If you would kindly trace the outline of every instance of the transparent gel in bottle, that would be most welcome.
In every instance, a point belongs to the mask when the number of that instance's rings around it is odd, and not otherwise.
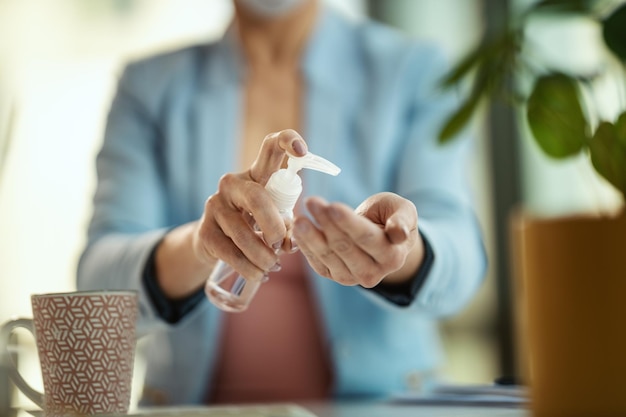
[[[334,176],[339,174],[340,168],[323,158],[308,152],[305,156],[299,157],[289,155],[287,168],[281,169],[272,174],[265,187],[271,196],[285,222],[291,221],[295,205],[302,192],[302,182],[297,172],[304,168],[316,170]],[[267,273],[263,280],[248,280],[237,272],[226,262],[219,260],[216,264],[205,286],[206,295],[214,305],[224,311],[231,312],[241,312],[246,310],[257,291],[263,282],[267,281]]]

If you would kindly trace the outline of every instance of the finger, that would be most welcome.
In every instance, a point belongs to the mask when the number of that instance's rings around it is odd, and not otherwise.
[[[250,175],[253,180],[265,186],[270,176],[281,167],[286,153],[296,156],[304,156],[307,152],[307,145],[300,135],[294,130],[288,129],[266,136],[262,144],[257,157],[250,170]]]
[[[409,232],[405,226],[401,224],[389,221],[385,225],[385,232],[389,240],[393,244],[399,244],[403,243],[408,240],[409,236]]]
[[[296,253],[299,249],[295,240],[293,236],[294,221],[293,217],[288,219],[285,219],[285,223],[287,231],[285,236],[288,237],[283,240],[282,251],[286,253]]]
[[[294,238],[297,240],[300,251],[304,254],[312,268],[319,274],[325,277],[330,278],[343,285],[353,285],[358,284],[344,263],[327,245],[324,235],[313,224],[310,220],[304,217],[299,217],[295,220],[294,231]]]
[[[254,264],[260,269],[267,271],[272,267],[277,260],[274,250],[267,246],[260,233],[258,233],[251,229],[243,218],[240,213],[225,213],[217,217],[218,224],[221,228],[224,234],[230,238],[236,247]]]
[[[290,253],[294,253],[299,251],[299,247],[296,239],[292,236],[289,240],[289,246],[285,249],[285,252]]]
[[[232,208],[228,202],[223,199],[221,194],[215,194],[208,199],[205,208],[205,217],[209,219],[205,222],[206,238],[207,244],[211,246],[215,257],[224,260],[240,272],[257,276],[257,271],[252,266],[261,271],[267,271],[273,267],[278,260],[273,250],[268,247],[259,234],[255,232],[242,212]]]
[[[334,203],[329,205],[328,210],[329,217],[335,225],[353,241],[355,245],[376,259],[380,253],[384,253],[389,243],[383,229],[379,224],[373,222],[367,218],[356,214],[349,206],[339,203]]]
[[[357,245],[347,233],[342,229],[331,219],[330,210],[331,206],[321,199],[312,197],[306,200],[307,207],[318,224],[320,229],[324,235],[328,246],[333,252],[346,266],[352,276],[360,282],[369,281],[383,276],[380,273],[380,267],[370,254]],[[364,226],[371,228],[372,232],[381,243],[385,243],[385,234],[379,227],[368,223]]]
[[[394,244],[399,244],[411,239],[417,229],[417,211],[415,205],[410,201],[396,194],[388,192],[383,192],[370,197],[363,202],[354,212],[383,227],[390,242]]]
[[[388,218],[385,224],[385,232],[391,243],[396,244],[400,244],[406,242],[411,236],[412,232],[416,232],[417,228],[417,212],[414,205],[407,200],[402,200],[399,204],[395,206],[395,211]]]
[[[214,219],[203,221],[200,232],[201,248],[203,252],[215,258],[220,259],[230,265],[235,271],[249,279],[254,280],[261,280],[264,276],[267,268],[258,266],[247,257],[236,245],[229,236],[227,236]]]
[[[371,256],[376,267],[362,272],[361,281],[366,285],[376,284],[383,276],[400,268],[403,264],[405,260],[407,251],[405,246],[401,245],[393,245],[387,237],[382,226],[361,215],[354,213],[348,206],[338,203],[332,203],[329,208],[330,215],[336,225],[352,238],[356,245]]]
[[[248,214],[252,216],[257,226],[262,233],[264,239],[267,244],[275,249],[279,248],[286,233],[286,229],[285,224],[268,192],[259,184],[253,181],[247,180],[244,175],[238,174],[226,174],[219,180],[217,197],[219,201],[223,201],[226,206],[217,210],[221,212],[233,211],[239,214]],[[224,219],[223,222],[228,221]]]

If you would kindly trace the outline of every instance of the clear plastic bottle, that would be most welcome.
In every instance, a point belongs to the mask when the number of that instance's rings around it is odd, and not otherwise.
[[[309,152],[304,157],[297,157],[289,155],[288,166],[275,172],[268,181],[265,188],[270,194],[279,211],[286,222],[291,221],[295,205],[302,191],[302,182],[297,172],[304,168],[320,171],[335,176],[339,174],[340,168],[323,158]],[[220,260],[214,268],[205,286],[206,295],[215,306],[227,312],[241,312],[246,310],[261,284],[267,280],[267,276],[261,281],[249,280],[239,274],[228,264]]]

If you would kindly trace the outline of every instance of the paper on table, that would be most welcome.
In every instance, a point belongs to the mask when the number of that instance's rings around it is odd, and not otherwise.
[[[510,397],[508,396],[518,397],[522,399],[528,399],[528,389],[524,386],[514,385],[516,386],[508,385],[487,384],[481,385],[446,384],[435,385],[433,393],[441,394],[460,395],[492,395]]]
[[[428,405],[436,405],[449,406],[453,405],[466,406],[495,407],[523,407],[528,405],[528,395],[526,387],[512,386],[484,385],[451,385],[443,384],[435,386],[429,393],[405,393],[394,395],[391,400],[395,402]]]

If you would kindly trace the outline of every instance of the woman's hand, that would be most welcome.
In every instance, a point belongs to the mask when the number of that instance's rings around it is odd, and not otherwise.
[[[274,250],[281,247],[288,252],[291,248],[290,239],[285,239],[287,226],[264,187],[272,173],[280,168],[287,153],[296,156],[304,156],[307,152],[306,144],[299,134],[292,130],[286,130],[266,136],[255,161],[246,172],[226,174],[220,179],[217,192],[206,200],[203,214],[199,220],[179,227],[169,232],[163,239],[156,252],[157,278],[162,291],[170,298],[180,298],[192,293],[204,284],[218,259],[222,259],[247,278],[260,280],[269,271],[278,269],[278,257]],[[258,232],[253,228],[255,221]]]
[[[339,203],[330,204],[319,198],[313,197],[307,200],[306,205],[316,224],[306,217],[298,217],[295,222],[294,237],[300,249],[316,272],[343,285],[360,285],[367,288],[375,287],[383,280],[387,283],[398,283],[408,280],[415,274],[423,259],[423,243],[417,231],[417,212],[413,203],[393,193],[381,193],[369,197],[354,211],[346,205]]]
[[[278,212],[270,196],[264,187],[272,173],[280,168],[287,153],[296,156],[304,156],[307,152],[306,144],[299,134],[292,130],[286,130],[266,136],[258,155],[251,168],[241,173],[224,175],[220,180],[217,192],[206,201],[204,212],[199,224],[194,245],[195,252],[198,257],[208,259],[222,259],[238,272],[249,279],[261,279],[267,272],[278,268],[278,258],[276,251],[282,247],[287,233],[285,222]],[[255,222],[260,233],[253,229]]]

